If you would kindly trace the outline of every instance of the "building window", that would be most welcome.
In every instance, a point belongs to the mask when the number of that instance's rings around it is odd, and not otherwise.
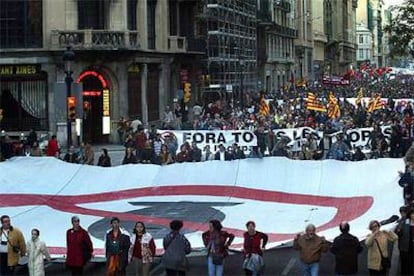
[[[170,35],[174,36],[178,34],[177,30],[178,25],[177,22],[177,1],[175,0],[170,0],[169,3],[169,15],[170,31]]]
[[[364,49],[359,49],[358,53],[359,51],[359,58],[360,60],[364,59]]]
[[[0,48],[41,48],[42,46],[43,35],[42,30],[42,0],[33,0],[29,1],[25,0],[16,0],[12,1],[8,0],[0,0]]]
[[[85,29],[96,29],[100,30],[105,29],[106,25],[106,11],[105,1],[101,0],[89,1],[91,0],[78,0],[78,29],[82,30]]]
[[[127,17],[127,22],[128,30],[137,30],[137,0],[127,0],[127,9],[128,9],[127,13],[128,19]]]
[[[156,47],[155,34],[155,16],[156,10],[157,0],[147,0],[147,19],[148,39],[148,49],[155,49]]]
[[[359,35],[359,43],[362,44],[364,43],[364,36],[363,35]]]

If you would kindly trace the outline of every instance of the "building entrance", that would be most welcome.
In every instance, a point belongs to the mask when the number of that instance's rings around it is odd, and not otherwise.
[[[83,141],[93,143],[107,143],[109,133],[107,124],[109,121],[109,95],[110,91],[106,80],[103,75],[95,71],[90,70],[82,73],[76,81],[78,83],[82,83],[83,87],[83,133]]]

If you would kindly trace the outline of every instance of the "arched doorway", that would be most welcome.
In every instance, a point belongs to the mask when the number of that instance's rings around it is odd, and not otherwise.
[[[82,133],[83,137],[83,141],[93,143],[104,143],[108,142],[108,134],[110,134],[110,129],[109,125],[110,119],[110,88],[107,79],[100,73],[94,70],[87,70],[80,75],[76,81],[78,83],[82,83],[83,89],[82,93],[83,97],[83,129]]]

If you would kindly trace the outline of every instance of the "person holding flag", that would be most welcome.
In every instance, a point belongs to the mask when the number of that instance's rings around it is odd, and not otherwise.
[[[306,109],[311,110],[323,112],[327,112],[326,107],[322,104],[320,100],[318,100],[317,95],[312,92],[308,92],[307,94],[306,103]]]
[[[333,93],[334,92],[330,92],[328,99],[328,117],[332,119],[335,119],[340,117],[341,115],[340,107],[338,101],[338,100]]]
[[[381,98],[381,95],[379,93],[375,94],[373,93],[370,100],[368,104],[368,109],[367,111],[371,113],[375,111],[375,110],[382,109],[383,105]]]
[[[270,109],[269,105],[266,100],[264,92],[261,92],[260,102],[259,109],[259,113],[264,116],[268,116],[270,113]]]

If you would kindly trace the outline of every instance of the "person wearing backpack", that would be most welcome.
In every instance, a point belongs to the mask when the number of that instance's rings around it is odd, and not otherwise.
[[[164,237],[163,242],[163,247],[165,251],[162,260],[164,266],[166,271],[166,276],[185,276],[186,272],[189,268],[188,260],[186,256],[191,252],[191,244],[187,239],[180,231],[183,226],[183,222],[179,220],[174,220],[170,222],[170,227],[171,231]]]

